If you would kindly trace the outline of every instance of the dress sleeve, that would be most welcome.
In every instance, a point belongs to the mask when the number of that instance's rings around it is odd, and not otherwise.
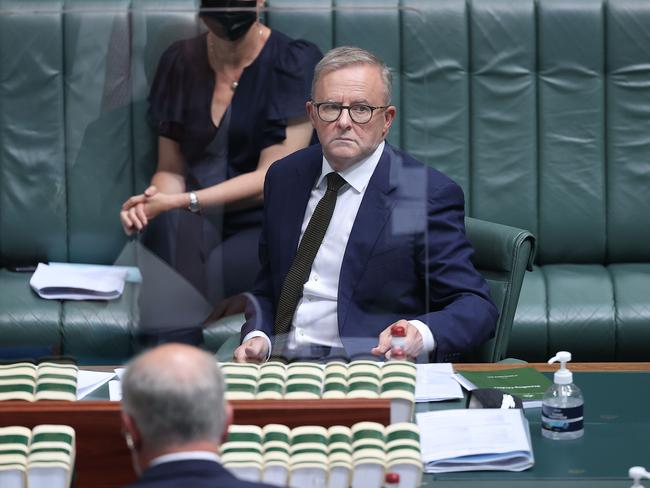
[[[149,96],[149,118],[159,136],[167,137],[179,141],[182,136],[183,128],[183,82],[185,69],[183,59],[182,45],[178,42],[171,45],[162,55],[159,62]]]
[[[288,120],[295,118],[306,117],[305,102],[310,99],[311,86],[315,67],[322,57],[322,53],[313,43],[303,40],[292,40],[278,57],[275,63],[272,82],[272,90],[270,95],[267,116],[267,123],[263,138],[263,148],[281,142],[285,139]]]

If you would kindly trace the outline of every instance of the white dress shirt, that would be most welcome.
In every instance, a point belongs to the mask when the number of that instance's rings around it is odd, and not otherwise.
[[[348,182],[339,191],[334,211],[325,235],[314,260],[309,277],[303,288],[303,294],[298,303],[293,319],[288,344],[289,350],[295,350],[310,344],[338,347],[343,346],[338,332],[337,303],[340,272],[345,251],[354,222],[369,182],[376,168],[386,144],[382,141],[373,153],[367,158],[338,173]],[[318,203],[324,195],[327,187],[326,175],[334,171],[324,156],[321,173],[312,190],[305,212],[301,229],[301,238]],[[425,352],[431,352],[435,346],[434,338],[429,328],[422,321],[413,320],[409,322],[416,327],[422,336]],[[271,345],[270,339],[262,331],[252,331],[244,337],[244,341],[259,336],[266,338],[270,351]]]
[[[178,452],[164,455],[154,458],[149,464],[149,468],[160,464],[179,461],[194,460],[202,460],[218,462],[220,461],[219,457],[213,452],[207,451],[185,451],[183,452]]]

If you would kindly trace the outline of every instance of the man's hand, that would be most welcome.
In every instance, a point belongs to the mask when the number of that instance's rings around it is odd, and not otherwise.
[[[408,358],[415,358],[422,353],[424,346],[422,336],[415,326],[411,325],[408,321],[402,319],[390,325],[380,333],[378,346],[372,349],[372,354],[379,356],[384,355],[385,359],[390,359],[391,349],[391,327],[394,325],[400,325],[406,328],[406,334],[404,346],[404,350]]]
[[[265,361],[269,353],[267,341],[262,337],[253,337],[239,346],[234,352],[234,362],[247,362],[260,363]]]

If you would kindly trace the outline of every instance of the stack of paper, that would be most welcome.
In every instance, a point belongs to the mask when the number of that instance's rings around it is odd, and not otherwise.
[[[465,471],[522,471],[533,466],[534,460],[528,424],[521,409],[464,409],[427,412],[415,414],[421,435],[421,449],[425,472],[434,473]]]
[[[66,488],[70,486],[75,459],[75,431],[71,427],[62,425],[37,425],[33,430],[23,427],[10,427],[0,428],[0,485],[4,488]]]
[[[400,488],[414,488],[421,485],[422,467],[420,448],[420,433],[417,426],[411,423],[397,423],[386,427],[376,422],[359,422],[350,427],[334,425],[327,429],[321,426],[301,426],[290,429],[284,425],[270,424],[262,428],[250,425],[230,425],[227,440],[220,448],[220,458],[224,466],[241,478],[253,482],[266,481],[278,486],[302,487],[307,486],[327,486],[331,488],[362,488],[383,486],[384,474],[389,471],[400,475]]]
[[[78,367],[74,364],[49,362],[45,361],[38,364],[23,362],[6,365],[0,365],[0,400],[24,400],[28,401],[47,400],[63,400],[72,401],[76,400]]]
[[[77,400],[81,400],[94,391],[115,377],[115,372],[109,372],[87,371],[81,370],[78,372],[77,385]]]
[[[463,394],[462,389],[454,377],[454,371],[451,363],[431,363],[427,364],[417,364],[417,370],[415,396],[415,402],[423,402],[438,401],[456,399],[463,399]]]
[[[119,298],[123,292],[127,271],[123,268],[114,268],[103,266],[89,266],[81,267],[73,265],[67,266],[61,264],[55,265],[50,265],[39,263],[37,268],[30,280],[30,285],[39,296],[46,299],[85,300],[109,300]]]

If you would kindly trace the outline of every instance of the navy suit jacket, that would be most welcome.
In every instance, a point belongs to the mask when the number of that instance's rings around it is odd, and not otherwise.
[[[238,479],[222,466],[216,462],[204,460],[185,460],[160,464],[145,470],[140,479],[126,488],[176,488],[180,487],[205,488],[274,488],[270,485],[249,482]]]
[[[339,333],[348,354],[368,353],[371,347],[377,344],[379,334],[388,326],[399,319],[420,320],[430,328],[436,341],[435,361],[453,361],[459,359],[459,354],[474,348],[493,336],[498,313],[490,298],[487,284],[471,263],[473,250],[464,232],[464,196],[461,188],[448,177],[387,144],[369,182],[354,223],[345,252],[340,273],[337,310]],[[299,151],[273,164],[267,174],[264,191],[264,221],[260,244],[261,270],[253,290],[258,305],[254,313],[247,313],[247,320],[242,329],[242,338],[253,329],[262,330],[273,340],[275,310],[283,282],[297,250],[305,210],[312,190],[322,168],[322,149],[319,144]]]

